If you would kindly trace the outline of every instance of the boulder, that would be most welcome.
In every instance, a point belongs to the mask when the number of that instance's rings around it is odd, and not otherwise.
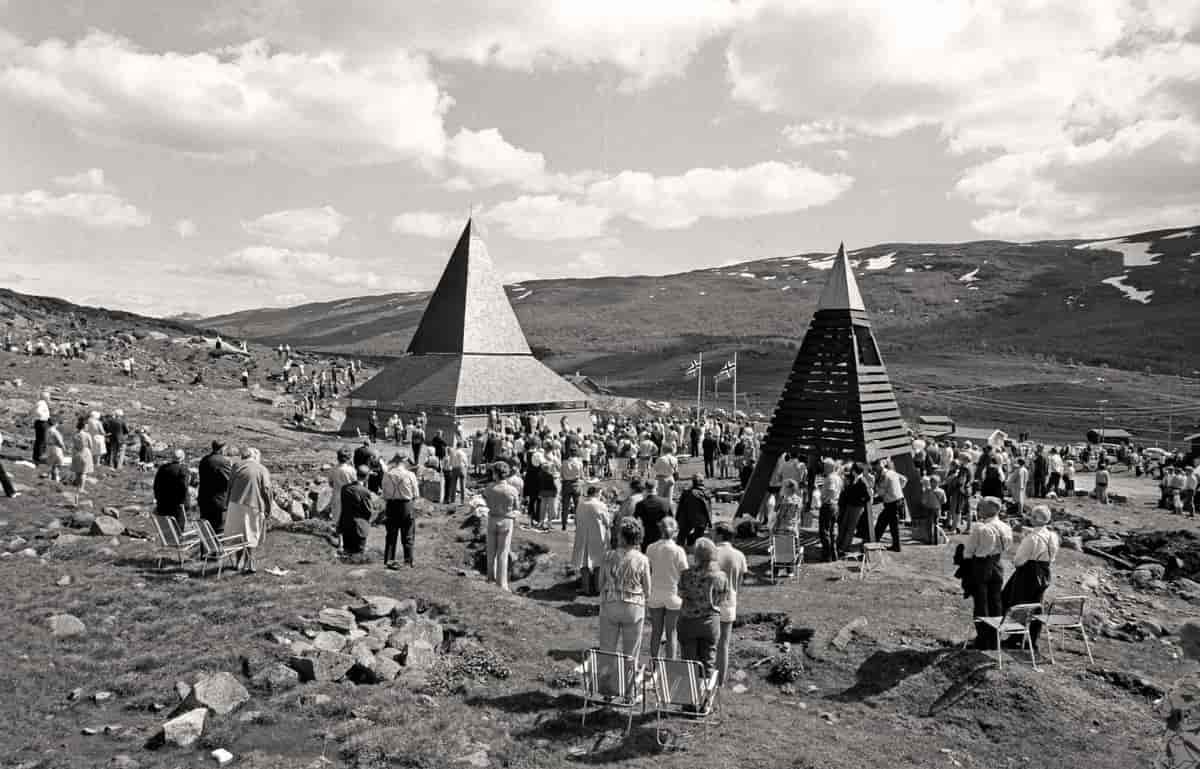
[[[281,526],[290,524],[293,520],[291,514],[275,504],[272,504],[270,508],[269,521],[275,525]]]
[[[213,674],[200,676],[192,687],[191,692],[176,711],[178,713],[198,708],[206,708],[218,715],[227,715],[249,700],[250,694],[233,674],[226,672],[221,672]]]
[[[141,769],[141,764],[134,758],[127,754],[117,754],[110,759],[106,765],[107,769]]]
[[[67,614],[58,614],[50,617],[48,621],[49,627],[53,636],[60,638],[71,637],[81,635],[86,632],[86,627],[83,622],[73,615]]]
[[[294,669],[281,663],[267,666],[251,679],[256,686],[269,692],[276,693],[293,688],[300,683],[299,673]]]
[[[434,647],[425,641],[417,640],[407,645],[404,657],[404,666],[407,670],[417,672],[429,672],[436,662],[437,657]]]
[[[346,644],[347,640],[345,636],[340,633],[332,631],[320,631],[312,640],[312,646],[323,651],[336,652],[342,651]]]
[[[841,651],[845,651],[852,639],[855,633],[868,625],[868,620],[864,617],[859,616],[842,627],[833,638],[830,643],[836,647]]]
[[[91,529],[96,518],[94,514],[88,511],[82,510],[77,510],[71,515],[70,525],[75,528],[86,529]]]
[[[303,503],[299,501],[293,501],[290,507],[289,514],[292,521],[297,521],[304,520],[308,517]]]
[[[354,664],[354,658],[348,655],[335,652],[330,652],[314,649],[301,656],[292,656],[287,664],[299,674],[301,682],[316,681],[334,681],[342,679]]]
[[[54,540],[54,546],[68,546],[83,541],[83,537],[73,534],[59,534]]]
[[[1200,602],[1200,584],[1188,578],[1180,578],[1174,581],[1173,586],[1179,595],[1186,600],[1194,602]]]
[[[1079,551],[1082,550],[1084,542],[1083,538],[1078,536],[1068,536],[1062,538],[1062,545],[1068,549]]]
[[[231,763],[234,759],[233,754],[224,749],[219,748],[214,750],[209,755],[214,759],[218,766],[225,766]]]
[[[1150,587],[1156,582],[1162,579],[1165,573],[1165,568],[1161,564],[1153,563],[1144,563],[1137,566],[1131,573],[1131,581],[1136,585],[1140,587]]]
[[[369,654],[357,660],[349,675],[356,682],[362,684],[378,684],[393,681],[401,671],[401,665],[393,658],[386,656],[374,656]]]
[[[423,617],[400,617],[396,623],[396,628],[388,638],[388,645],[397,648],[404,649],[411,643],[415,641],[423,641],[427,643],[433,648],[441,648],[444,640],[444,630],[441,624],[433,620]]]
[[[392,616],[398,607],[398,600],[384,596],[363,596],[361,605],[352,607],[351,611],[358,620],[372,620]]]
[[[208,709],[201,707],[190,710],[164,723],[160,732],[146,746],[150,748],[155,748],[165,744],[186,748],[196,743],[202,736]]]
[[[325,608],[320,610],[318,617],[318,622],[328,629],[335,630],[344,633],[348,633],[356,627],[356,623],[354,615],[349,611],[343,609]]]
[[[383,649],[386,645],[386,638],[375,635],[369,635],[354,642],[354,649],[363,648],[372,653],[375,653]]]
[[[372,665],[374,660],[374,656],[372,652],[364,647],[356,645],[352,650],[350,654],[356,665],[364,666],[368,667]]]
[[[90,533],[94,536],[119,536],[125,532],[125,525],[119,520],[110,516],[100,515],[95,518],[91,526]]]
[[[418,614],[419,607],[417,601],[411,598],[397,600],[396,608],[392,615],[394,617],[407,616],[414,616]]]

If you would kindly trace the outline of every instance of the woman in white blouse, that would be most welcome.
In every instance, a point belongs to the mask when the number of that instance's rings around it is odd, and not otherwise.
[[[1003,608],[1006,612],[1011,606],[1029,603],[1040,603],[1052,579],[1051,567],[1056,558],[1060,543],[1058,534],[1048,526],[1051,520],[1051,513],[1047,505],[1036,505],[1030,513],[1030,525],[1018,547],[1013,561],[1016,568],[1004,587],[1001,595]],[[1034,621],[1030,634],[1035,650],[1042,625]]]

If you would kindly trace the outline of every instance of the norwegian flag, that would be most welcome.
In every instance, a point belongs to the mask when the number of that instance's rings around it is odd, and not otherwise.
[[[726,363],[720,370],[716,376],[717,381],[727,380],[733,378],[737,368],[736,362],[731,360]]]
[[[699,360],[694,359],[685,368],[684,376],[689,379],[695,378],[699,375],[701,368],[701,364]]]

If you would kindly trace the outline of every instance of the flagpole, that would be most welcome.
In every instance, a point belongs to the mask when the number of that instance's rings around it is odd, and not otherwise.
[[[733,359],[734,364],[733,373],[733,382],[732,395],[733,411],[737,412],[737,352],[735,349]]]
[[[720,373],[714,375],[714,379],[713,398],[715,404],[719,404],[719,389]]]
[[[697,416],[699,416],[701,408],[702,387],[703,381],[702,365],[703,361],[703,354],[701,350],[698,355],[698,364],[699,366],[697,372]]]

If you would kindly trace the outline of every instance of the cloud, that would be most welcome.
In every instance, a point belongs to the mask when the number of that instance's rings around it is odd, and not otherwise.
[[[335,43],[345,50],[384,52],[400,47],[425,52],[439,59],[458,60],[515,70],[577,68],[609,64],[625,75],[625,87],[644,87],[682,74],[703,43],[723,33],[746,13],[741,4],[724,0],[670,0],[650,3],[643,0],[613,0],[603,3],[550,0],[451,0],[435,3],[383,3],[360,0],[307,0],[303,4],[264,0],[228,0],[211,24],[218,29],[233,27],[245,33],[290,45],[322,47]]]
[[[646,172],[624,171],[608,179],[591,184],[587,191],[587,200],[594,205],[616,212],[653,229],[679,229],[689,227],[701,218],[731,219],[798,211],[832,202],[851,186],[853,178],[844,174],[824,174],[800,165],[769,161],[742,168],[695,168],[677,176],[655,176]]]
[[[537,196],[522,196],[517,199],[500,203],[484,211],[481,217],[486,221],[502,225],[507,234],[517,238],[533,240],[557,240],[594,238],[604,234],[612,213],[604,207],[565,199],[557,195],[541,195]]]
[[[197,234],[198,229],[195,223],[189,219],[179,219],[174,226],[174,230],[181,239],[189,239]]]
[[[288,293],[276,295],[274,298],[275,305],[285,307],[306,303],[309,299],[308,295],[302,292],[295,293]]]
[[[74,190],[96,192],[110,192],[114,190],[106,183],[103,170],[99,168],[91,168],[85,171],[72,175],[60,176],[53,178],[56,186]]]
[[[920,0],[899,4],[877,0],[851,4],[822,0],[796,4],[764,0],[754,14],[731,33],[726,62],[735,99],[798,121],[784,133],[792,143],[814,143],[843,130],[850,136],[892,137],[921,125],[938,128],[950,149],[971,159],[954,192],[984,209],[973,225],[988,235],[1020,236],[1100,231],[1119,226],[1143,228],[1164,222],[1162,216],[1195,210],[1178,197],[1180,182],[1196,177],[1195,148],[1200,141],[1200,110],[1196,108],[1200,81],[1200,5],[1177,1],[1080,3],[1069,0],[979,3]],[[1147,170],[1152,167],[1164,170],[1165,180]]]
[[[393,218],[391,224],[391,231],[433,239],[446,239],[456,237],[460,234],[465,224],[464,218],[460,215],[455,215],[442,212],[428,211],[403,212]]]
[[[247,160],[263,155],[293,165],[322,168],[401,160],[423,160],[440,157],[445,144],[442,117],[451,102],[433,81],[426,60],[397,49],[371,66],[353,64],[344,54],[274,51],[262,40],[219,51],[187,54],[147,52],[121,37],[94,31],[72,45],[52,38],[32,46],[14,41],[0,47],[0,94],[60,114],[81,136],[163,147],[186,154]]]
[[[333,287],[373,291],[411,287],[405,279],[386,279],[377,272],[367,269],[361,261],[331,255],[325,252],[301,251],[265,245],[241,248],[216,259],[214,265],[216,272],[253,279],[276,290],[296,288],[294,293],[319,291]]]
[[[60,195],[42,190],[36,189],[22,194],[0,194],[0,216],[15,220],[41,220],[53,218],[72,219],[94,228],[117,230],[145,227],[150,221],[150,216],[117,195],[109,193],[71,192]]]
[[[288,246],[300,247],[327,244],[338,236],[349,219],[331,206],[327,205],[323,207],[285,210],[264,215],[254,220],[242,224],[244,230],[249,234],[271,243]]]
[[[790,144],[800,147],[816,144],[843,142],[848,136],[848,132],[845,126],[827,121],[814,122],[788,125],[783,130],[784,137]]]

